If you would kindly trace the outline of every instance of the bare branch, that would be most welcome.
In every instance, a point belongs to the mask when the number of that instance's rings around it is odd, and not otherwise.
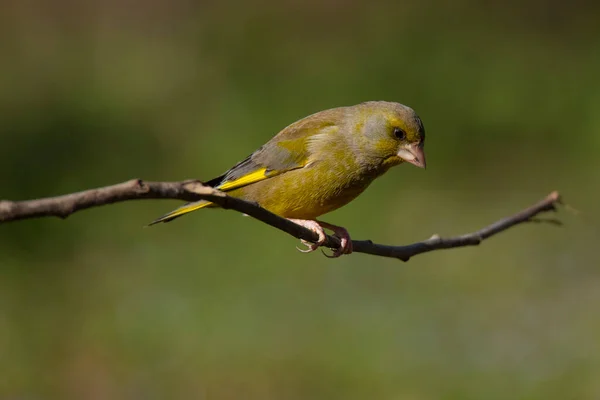
[[[201,198],[186,189],[186,185],[198,181],[170,182],[145,182],[138,178],[118,184],[74,193],[61,196],[16,202],[4,200],[0,200],[0,223],[9,221],[50,216],[65,218],[75,212],[89,208],[130,200],[149,199],[178,199],[188,201],[195,201]]]
[[[146,182],[139,178],[118,184],[55,197],[15,202],[6,200],[0,201],[0,223],[38,217],[53,216],[64,218],[75,212],[93,207],[130,200],[153,199],[177,199],[187,201],[208,200],[226,209],[232,209],[250,216],[300,239],[315,242],[318,238],[317,234],[308,229],[276,215],[257,205],[240,199],[231,197],[220,191],[204,185],[200,181],[192,180],[180,182]],[[435,235],[426,240],[403,246],[393,246],[376,244],[369,240],[353,240],[353,251],[357,252],[399,259],[405,261],[416,255],[435,250],[478,245],[484,240],[516,225],[527,222],[558,221],[554,219],[542,220],[536,218],[539,214],[556,210],[556,206],[561,203],[559,192],[555,191],[539,202],[518,213],[500,220],[475,232],[445,239]],[[328,235],[324,247],[335,249],[340,247],[339,238]]]

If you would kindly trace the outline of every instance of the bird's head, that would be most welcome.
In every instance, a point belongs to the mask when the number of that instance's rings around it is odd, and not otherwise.
[[[383,166],[387,168],[405,161],[421,168],[426,168],[426,162],[424,150],[425,131],[421,120],[412,109],[399,103],[385,102],[367,102],[358,106],[356,124],[360,126],[361,134],[361,148],[373,159],[381,160]]]

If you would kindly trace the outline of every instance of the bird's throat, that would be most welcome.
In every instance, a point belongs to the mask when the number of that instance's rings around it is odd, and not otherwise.
[[[388,169],[394,166],[401,164],[404,160],[396,155],[394,155],[384,159],[384,160],[381,166],[382,170],[382,173],[386,172]]]

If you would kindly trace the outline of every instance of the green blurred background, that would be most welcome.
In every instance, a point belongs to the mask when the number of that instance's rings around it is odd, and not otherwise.
[[[404,166],[392,170],[350,205],[325,219],[346,226],[355,238],[395,244],[470,231],[531,204],[557,188],[581,214],[559,211],[564,227],[534,224],[514,228],[476,248],[434,252],[414,258],[408,263],[358,254],[335,260],[295,251],[296,240],[236,212],[211,210],[145,230],[143,225],[180,204],[175,201],[128,202],[81,212],[64,221],[52,218],[0,225],[0,398],[7,399],[216,399],[600,399],[600,233],[600,24],[600,4],[589,1],[512,0],[496,4],[472,1],[289,1],[261,0],[253,2],[4,0],[0,17],[0,198],[22,199],[56,195],[140,177],[149,180],[209,179],[223,172],[291,122],[319,110],[371,100],[399,101],[417,109],[427,128],[428,170]]]

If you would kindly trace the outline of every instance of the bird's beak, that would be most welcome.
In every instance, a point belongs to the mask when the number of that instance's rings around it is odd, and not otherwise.
[[[426,163],[425,154],[423,148],[420,144],[413,143],[406,145],[402,146],[398,151],[397,155],[403,160],[421,168],[426,168]]]

